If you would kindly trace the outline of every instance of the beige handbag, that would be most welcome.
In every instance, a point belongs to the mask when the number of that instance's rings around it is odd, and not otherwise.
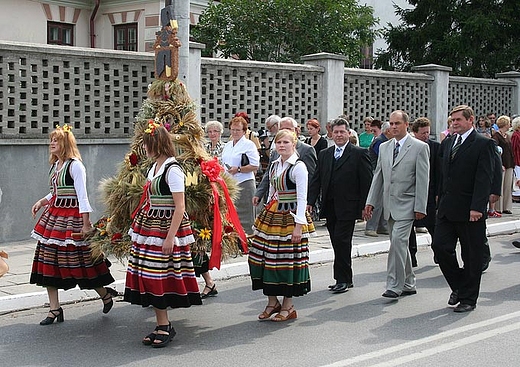
[[[7,273],[9,271],[9,267],[4,258],[8,259],[8,254],[4,251],[0,251],[0,277]]]

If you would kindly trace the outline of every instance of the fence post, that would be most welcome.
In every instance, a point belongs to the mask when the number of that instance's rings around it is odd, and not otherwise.
[[[507,79],[517,84],[513,91],[512,101],[511,106],[512,111],[509,111],[510,115],[520,114],[520,72],[514,71],[505,72],[496,74],[496,79]]]
[[[302,63],[316,66],[323,67],[324,71],[323,78],[323,98],[319,106],[320,116],[317,116],[320,122],[323,131],[325,131],[325,126],[326,122],[339,116],[344,113],[344,80],[345,56],[322,52],[301,57]]]
[[[449,77],[453,68],[434,64],[429,64],[412,67],[413,72],[418,72],[430,75],[434,78],[431,88],[430,100],[428,104],[428,117],[432,123],[430,135],[434,137],[434,140],[440,141],[440,133],[446,129],[446,123],[449,111],[448,103]]]

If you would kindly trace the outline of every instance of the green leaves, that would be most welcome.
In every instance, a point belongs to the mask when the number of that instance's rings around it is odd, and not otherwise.
[[[207,44],[207,56],[212,55],[252,60],[280,62],[299,62],[302,55],[322,52],[330,52],[344,55],[348,57],[347,66],[359,66],[361,47],[372,44],[376,34],[374,28],[377,23],[371,7],[361,6],[354,0],[223,0],[219,3],[214,3],[201,15],[198,25],[192,29],[192,35],[195,41]]]
[[[520,35],[513,14],[518,14],[519,6],[517,1],[509,0],[475,0],[471,1],[451,0],[409,0],[409,4],[416,5],[413,9],[403,9],[396,6],[396,14],[400,16],[404,24],[396,27],[388,25],[383,34],[389,46],[387,51],[378,50],[376,66],[388,70],[408,71],[414,65],[433,63],[452,67],[454,75],[493,78],[496,73],[519,69],[520,45],[517,40]]]

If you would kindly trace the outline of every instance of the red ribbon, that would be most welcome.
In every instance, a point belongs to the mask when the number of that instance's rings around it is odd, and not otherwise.
[[[143,188],[143,193],[140,199],[140,201],[138,205],[131,215],[131,219],[133,220],[141,208],[145,201],[147,197],[148,193],[148,189],[151,183],[151,181],[147,181]]]
[[[216,183],[219,183],[224,193],[228,210],[226,218],[232,223],[240,238],[242,249],[244,253],[248,252],[246,236],[237,214],[236,209],[231,198],[226,184],[220,175],[221,171],[223,170],[219,163],[217,157],[212,157],[214,158],[206,161],[201,161],[201,169],[203,174],[209,179],[214,199],[213,213],[214,215],[212,237],[212,248],[209,263],[209,268],[211,269],[215,268],[220,269],[222,249],[221,241],[222,239],[222,220],[219,207],[219,195]]]

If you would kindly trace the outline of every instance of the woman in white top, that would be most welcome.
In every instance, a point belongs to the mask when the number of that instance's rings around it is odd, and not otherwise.
[[[231,141],[227,142],[222,152],[222,163],[225,167],[228,173],[235,178],[241,190],[235,204],[240,221],[246,234],[251,234],[254,217],[254,209],[251,204],[255,191],[255,172],[259,166],[259,154],[255,144],[246,138],[245,134],[248,128],[246,120],[242,117],[234,117],[230,122],[229,127],[231,135]]]
[[[264,295],[268,296],[268,303],[263,312],[258,315],[258,319],[263,320],[270,319],[273,314],[278,313],[270,320],[277,321],[284,321],[297,318],[297,314],[294,308],[292,298],[304,295],[310,291],[310,279],[308,265],[309,250],[308,245],[308,237],[315,235],[315,229],[309,214],[306,210],[307,199],[308,172],[305,164],[299,159],[295,149],[297,140],[296,133],[288,130],[280,130],[275,137],[276,149],[280,156],[273,163],[268,174],[270,184],[268,202],[257,217],[254,226],[254,234],[248,259],[253,290],[263,289]],[[283,297],[282,303],[278,299],[278,295]]]
[[[113,305],[112,296],[118,295],[115,290],[106,286],[114,281],[108,268],[109,262],[102,259],[92,259],[90,245],[82,238],[92,230],[90,219],[91,207],[88,199],[86,187],[86,172],[73,134],[69,125],[59,126],[51,132],[49,145],[51,169],[49,173],[49,181],[50,193],[36,202],[32,208],[33,218],[42,207],[43,211],[31,234],[38,242],[35,252],[30,279],[30,283],[45,287],[48,293],[50,309],[47,317],[39,325],[50,325],[55,321],[64,322],[63,310],[59,301],[58,289],[68,290],[78,286],[82,289],[94,289],[104,302],[103,313],[108,313]]]

